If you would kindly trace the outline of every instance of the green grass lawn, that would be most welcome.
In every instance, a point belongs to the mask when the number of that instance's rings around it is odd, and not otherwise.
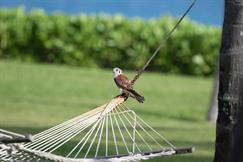
[[[114,84],[112,70],[103,70],[61,66],[46,65],[26,64],[11,62],[0,62],[0,128],[7,129],[21,133],[30,133],[34,134],[60,123],[94,108],[108,101],[113,97],[118,94],[118,90]],[[150,160],[151,161],[178,162],[207,162],[212,161],[214,152],[215,125],[211,123],[207,123],[204,118],[206,113],[211,92],[212,83],[212,79],[170,75],[164,75],[156,73],[145,73],[137,82],[135,88],[138,92],[145,96],[146,100],[144,104],[140,104],[130,98],[127,103],[136,113],[159,131],[163,133],[171,142],[177,146],[196,146],[196,152],[192,154],[166,157],[161,157]],[[128,76],[132,77],[133,73],[127,72]]]

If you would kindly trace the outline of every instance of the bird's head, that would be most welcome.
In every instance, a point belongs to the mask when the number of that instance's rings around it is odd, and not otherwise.
[[[121,74],[122,74],[122,70],[119,68],[117,67],[113,69],[114,78],[115,77],[116,77]]]

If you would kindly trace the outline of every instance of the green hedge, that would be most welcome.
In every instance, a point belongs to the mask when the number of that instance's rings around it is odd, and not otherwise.
[[[49,16],[41,10],[34,10],[27,13],[21,8],[15,9],[0,9],[0,59],[15,59],[19,60],[49,63],[68,64],[68,65],[92,67],[111,68],[117,66],[128,69],[136,69],[142,66],[147,58],[154,52],[160,41],[173,26],[177,20],[167,16],[156,19],[143,20],[138,18],[128,19],[120,15],[110,16],[103,14],[97,15],[88,15],[82,14],[74,16],[68,16],[61,13],[55,13]],[[186,18],[177,30],[169,40],[166,45],[149,67],[150,70],[194,75],[211,75],[217,62],[220,38],[220,29],[215,27],[206,26],[193,22]]]

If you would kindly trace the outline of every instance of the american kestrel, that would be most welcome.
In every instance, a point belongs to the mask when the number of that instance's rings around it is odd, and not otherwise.
[[[143,103],[145,99],[144,98],[144,97],[139,94],[134,90],[133,91],[133,87],[131,83],[127,77],[123,74],[121,69],[116,67],[116,68],[113,69],[114,79],[115,82],[118,87],[119,89],[120,87],[120,93],[122,94],[126,93],[124,94],[128,94],[132,97],[135,98],[138,102]]]

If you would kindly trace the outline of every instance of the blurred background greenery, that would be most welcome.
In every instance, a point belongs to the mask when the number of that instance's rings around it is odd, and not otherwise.
[[[92,109],[106,102],[119,93],[114,83],[111,69],[116,66],[121,67],[131,79],[134,74],[135,70],[141,67],[158,45],[161,40],[176,22],[177,18],[166,16],[146,19],[140,18],[128,18],[118,14],[114,15],[102,14],[84,14],[68,15],[61,12],[49,14],[38,8],[27,13],[23,7],[11,8],[0,8],[0,128],[15,131],[21,133],[37,133],[55,125]],[[214,152],[215,124],[207,122],[205,118],[210,100],[213,83],[213,76],[217,63],[220,41],[221,28],[213,26],[201,24],[186,18],[152,62],[147,71],[138,81],[135,87],[147,99],[143,105],[128,99],[128,104],[139,115],[177,146],[196,146],[196,152],[192,154],[169,157],[160,157],[149,161],[155,161],[176,162],[180,161],[187,162],[205,162],[212,161]]]
[[[0,61],[0,127],[4,129],[15,131],[21,133],[30,133],[35,134],[90,110],[105,103],[118,93],[116,86],[113,82],[112,70],[105,70],[52,65],[44,65],[25,63]],[[138,104],[137,101],[130,99],[127,104],[143,119],[161,133],[176,146],[196,146],[196,152],[192,154],[169,157],[161,157],[149,161],[155,161],[176,162],[180,161],[187,162],[205,162],[212,161],[214,146],[215,125],[204,120],[205,118],[211,91],[212,83],[212,78],[198,78],[186,76],[174,75],[162,75],[158,73],[146,73],[136,82],[135,89],[145,96],[146,100],[145,104]],[[126,72],[131,79],[135,72]]]
[[[110,16],[106,15],[88,15],[82,14],[74,16],[67,16],[61,13],[56,13],[52,15],[48,15],[42,10],[34,10],[28,13],[24,12],[23,8],[5,9],[0,10],[0,58],[7,60],[19,60],[27,62],[54,63],[86,67],[112,68],[116,66],[128,69],[136,69],[142,66],[147,59],[159,44],[161,40],[172,27],[176,23],[177,19],[167,16],[161,17],[157,19],[149,19],[147,20],[138,18],[130,19],[125,18],[121,15]],[[217,63],[217,59],[220,39],[220,29],[217,27],[207,26],[185,19],[174,35],[173,34],[159,54],[149,67],[149,70],[171,73],[207,76],[213,74]]]

